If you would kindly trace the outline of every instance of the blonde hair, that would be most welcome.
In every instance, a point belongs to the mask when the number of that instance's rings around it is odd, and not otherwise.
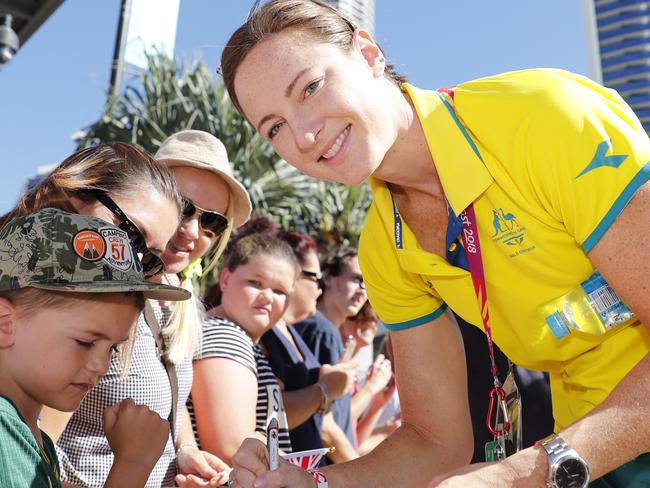
[[[175,302],[171,308],[171,314],[162,331],[166,346],[166,357],[170,362],[177,364],[186,358],[193,356],[200,346],[202,326],[205,315],[205,306],[196,293],[192,277],[183,277],[178,285],[191,293],[192,297],[188,300]],[[227,245],[233,229],[233,219],[234,211],[232,193],[229,192],[228,204],[226,211],[226,216],[228,220],[228,226],[201,259],[206,263],[202,273],[203,277],[216,266]]]

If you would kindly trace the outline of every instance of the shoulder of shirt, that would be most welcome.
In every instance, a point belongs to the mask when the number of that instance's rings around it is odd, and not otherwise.
[[[252,340],[241,327],[227,318],[214,316],[204,320],[202,328],[202,336],[204,341],[209,338],[226,338],[237,339],[248,344],[252,344]]]
[[[319,331],[325,333],[331,333],[335,332],[338,336],[338,330],[336,326],[321,312],[317,311],[315,318],[315,328]]]
[[[243,333],[245,333],[241,327],[229,319],[219,316],[213,316],[205,319],[203,323],[203,328],[213,328],[217,326],[225,328],[226,330],[233,329],[240,331]]]
[[[15,417],[22,420],[19,412],[16,407],[10,399],[0,394],[0,415],[4,415],[8,416]]]
[[[574,103],[576,90],[583,93],[584,88],[597,92],[607,97],[613,96],[610,90],[581,75],[558,69],[540,68],[508,72],[462,83],[454,88],[454,105],[457,111],[462,112],[470,108],[480,100],[500,100],[511,99],[527,105],[540,105],[540,107],[557,105],[570,106]]]
[[[0,396],[0,449],[2,443],[1,439],[5,439],[5,436],[9,436],[8,439],[16,440],[16,435],[26,438],[30,443],[32,439],[35,447],[36,446],[36,442],[27,425],[19,412],[11,400],[4,396]]]

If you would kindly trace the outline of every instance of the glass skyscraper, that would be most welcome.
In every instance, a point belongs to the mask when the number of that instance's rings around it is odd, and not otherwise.
[[[375,0],[324,0],[328,3],[336,8],[346,16],[353,20],[358,24],[374,34],[375,20]]]
[[[597,38],[603,84],[618,91],[636,113],[647,132],[650,133],[650,1],[632,0],[593,0]]]

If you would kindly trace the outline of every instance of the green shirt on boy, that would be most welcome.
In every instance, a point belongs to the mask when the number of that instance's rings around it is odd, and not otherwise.
[[[58,463],[53,442],[46,434],[42,431],[43,449],[39,446],[32,432],[10,399],[0,395],[0,488],[18,487],[43,488],[61,488]]]

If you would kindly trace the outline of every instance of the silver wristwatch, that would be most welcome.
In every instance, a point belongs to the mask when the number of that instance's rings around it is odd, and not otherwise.
[[[576,451],[565,443],[563,439],[556,434],[553,434],[538,442],[547,451],[549,466],[549,473],[545,485],[549,488],[586,488],[589,481],[589,468],[584,459],[582,459]]]

